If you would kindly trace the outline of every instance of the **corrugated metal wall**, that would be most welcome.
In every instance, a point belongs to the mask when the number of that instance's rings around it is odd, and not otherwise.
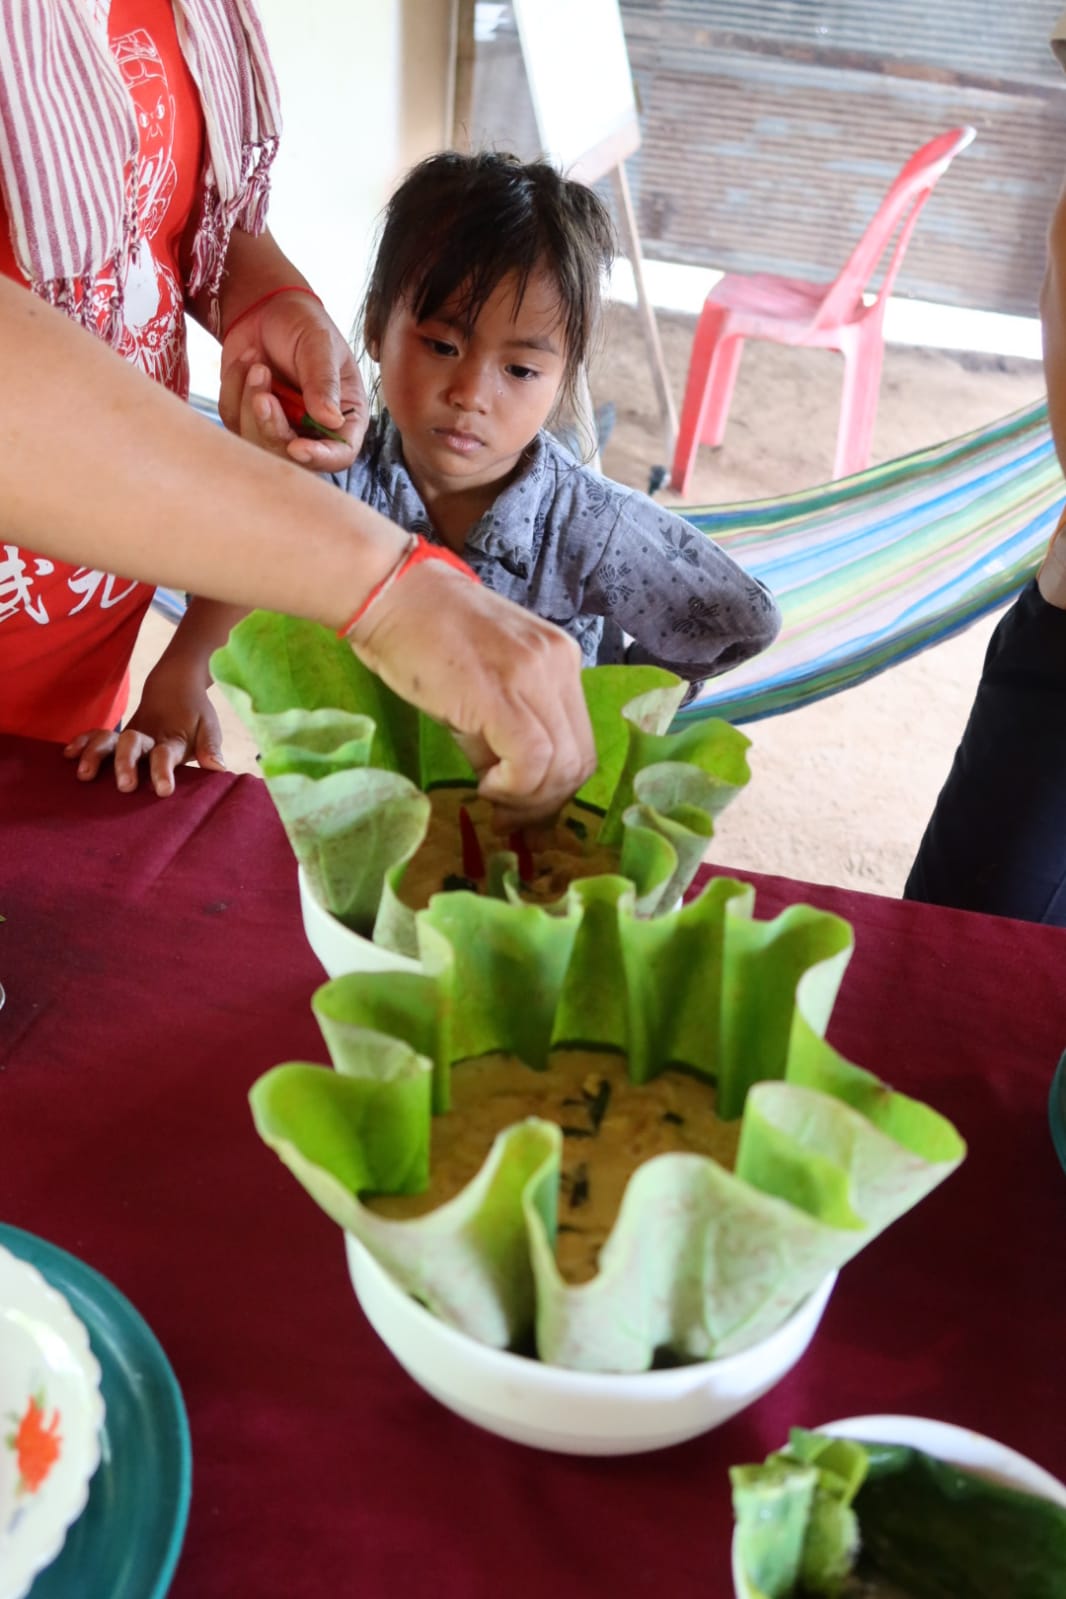
[[[896,292],[969,307],[1035,314],[1048,220],[1066,170],[1066,81],[1046,42],[1058,8],[1053,0],[782,0],[619,0],[641,107],[643,147],[628,165],[644,250],[652,258],[817,278],[833,277],[907,156],[938,131],[967,122],[978,128],[978,138],[955,162],[929,200],[911,244]]]

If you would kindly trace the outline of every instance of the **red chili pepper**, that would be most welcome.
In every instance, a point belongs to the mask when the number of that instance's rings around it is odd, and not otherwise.
[[[306,409],[302,394],[276,378],[272,378],[272,389],[290,426],[298,433],[327,437],[340,442],[347,442],[342,434],[318,422],[310,416]]]
[[[535,874],[535,865],[533,855],[521,829],[509,835],[509,848],[515,853],[518,863],[519,875],[522,881],[527,883],[531,882]]]
[[[460,806],[458,814],[460,832],[463,875],[472,880],[478,880],[485,876],[485,867],[482,853],[475,827],[468,810],[465,806]]]

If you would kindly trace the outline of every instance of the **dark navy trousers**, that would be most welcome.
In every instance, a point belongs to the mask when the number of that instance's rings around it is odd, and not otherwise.
[[[991,637],[970,717],[907,880],[904,898],[1066,927],[1066,612],[1042,600],[1034,577],[1005,614]]]

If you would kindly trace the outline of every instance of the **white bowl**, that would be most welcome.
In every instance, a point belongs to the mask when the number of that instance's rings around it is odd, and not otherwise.
[[[90,1480],[99,1462],[104,1405],[100,1390],[100,1368],[90,1349],[88,1333],[63,1296],[49,1285],[35,1268],[0,1246],[0,1499],[0,1599],[19,1599],[28,1592],[35,1575],[59,1554],[68,1529],[87,1503]]]
[[[304,930],[310,947],[330,978],[361,971],[421,971],[418,961],[381,946],[351,930],[321,904],[302,868],[298,867],[299,893]]]
[[[1047,1499],[1066,1508],[1066,1485],[1023,1455],[992,1439],[962,1427],[930,1419],[905,1415],[867,1415],[832,1422],[810,1430],[868,1442],[911,1446],[939,1459],[1000,1483]],[[754,1599],[755,1592],[741,1568],[737,1536],[734,1532],[732,1547],[732,1571],[735,1599]]]
[[[543,1449],[579,1455],[615,1455],[649,1451],[673,1445],[713,1429],[762,1396],[796,1364],[810,1343],[835,1282],[835,1272],[771,1336],[747,1351],[715,1360],[637,1374],[582,1373],[545,1364],[484,1345],[446,1325],[405,1292],[353,1235],[345,1234],[348,1264],[357,1297],[369,1321],[404,1369],[433,1397],[462,1417],[502,1437]]]

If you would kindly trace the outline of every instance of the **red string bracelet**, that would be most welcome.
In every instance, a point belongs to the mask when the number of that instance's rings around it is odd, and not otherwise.
[[[264,293],[243,309],[233,320],[222,336],[223,342],[238,324],[272,298],[285,293],[300,293],[310,295],[317,303],[322,304],[319,296],[311,289],[304,285],[283,285],[274,288]]]
[[[411,533],[409,539],[408,546],[388,573],[374,586],[348,621],[336,631],[339,638],[346,639],[360,622],[374,603],[396,582],[414,567],[426,561],[439,561],[458,571],[476,583],[480,580],[467,563],[447,547],[432,543],[423,536]]]

